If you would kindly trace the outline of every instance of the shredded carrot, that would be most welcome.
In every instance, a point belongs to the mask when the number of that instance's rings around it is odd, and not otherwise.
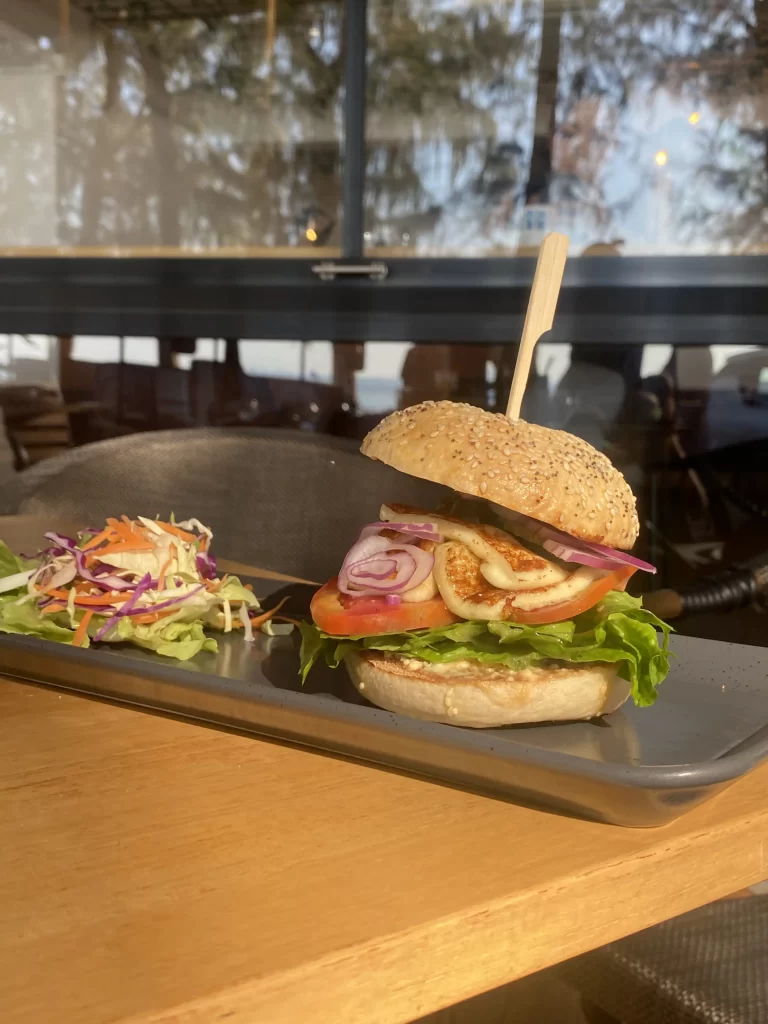
[[[54,613],[65,610],[67,606],[64,604],[52,603],[42,610],[40,613],[42,615],[54,614]]]
[[[86,610],[75,632],[72,642],[73,646],[82,646],[84,640],[86,635],[87,628],[94,613],[91,609]]]
[[[135,529],[133,525],[128,520],[128,524],[114,519],[109,519],[108,523],[113,529],[118,541],[126,544],[137,545],[135,544],[146,545],[149,549],[154,546],[146,537],[143,532]]]
[[[252,626],[259,626],[273,617],[286,602],[289,597],[285,597],[272,609],[269,611],[251,619]]]
[[[107,518],[107,523],[120,536],[124,537],[128,534],[133,535],[134,532],[130,521],[127,522],[113,518]]]
[[[194,535],[175,526],[175,525],[160,521],[156,521],[156,525],[167,532],[172,534],[188,542],[193,542],[199,539]]]
[[[103,548],[99,549],[98,554],[100,558],[106,555],[128,553],[135,552],[150,551],[154,549],[154,545],[138,537],[130,541],[119,541],[110,544]]]
[[[124,513],[121,517],[122,521],[133,531],[136,525],[134,521],[130,520]]]
[[[158,580],[158,589],[163,591],[166,587],[165,575],[173,560],[173,555],[166,560],[160,570]]]
[[[98,606],[106,604],[125,603],[132,595],[124,592],[122,593],[113,593],[98,595],[77,597],[74,604],[81,606],[94,605]]]
[[[132,616],[133,621],[140,624],[150,624],[156,622],[173,614],[176,609],[171,608],[165,611],[136,616]]]
[[[287,616],[280,615],[274,617],[276,621],[290,623],[297,627],[301,625],[300,620]]]
[[[93,537],[83,546],[82,550],[85,551],[89,550],[99,545],[105,541],[113,539],[113,534],[114,532],[111,527],[108,527],[100,533]]]
[[[251,584],[244,584],[244,588],[248,591],[253,592],[253,585]]]

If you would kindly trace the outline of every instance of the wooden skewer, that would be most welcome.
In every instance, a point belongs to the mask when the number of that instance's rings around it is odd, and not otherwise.
[[[506,412],[509,419],[518,421],[524,392],[527,384],[534,348],[541,336],[552,328],[568,250],[569,240],[567,236],[557,233],[549,233],[542,241],[537,262]]]

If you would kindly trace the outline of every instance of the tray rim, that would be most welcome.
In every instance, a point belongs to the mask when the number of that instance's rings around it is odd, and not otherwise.
[[[673,790],[718,787],[742,777],[768,758],[768,731],[765,722],[731,750],[709,761],[667,765],[638,765],[599,761],[518,741],[500,748],[487,741],[492,734],[483,730],[461,729],[462,744],[451,741],[458,727],[413,719],[377,708],[348,703],[332,694],[314,694],[266,686],[254,688],[247,702],[280,711],[361,727],[442,748],[465,749],[494,761],[527,763],[538,769],[555,771],[630,790]],[[141,671],[145,661],[128,657],[115,662],[115,653],[91,649],[85,650],[19,634],[0,634],[0,672],[16,680],[116,701],[126,705],[168,712],[192,721],[227,724],[221,716],[191,712],[167,701],[135,698],[83,680],[78,684],[56,674],[56,664],[76,670],[78,666],[115,672],[151,684],[154,679],[183,693],[192,689],[184,683],[195,680],[193,689],[227,696],[227,680],[194,667],[179,668],[176,662],[152,661],[152,674]],[[347,753],[353,748],[321,742],[306,731],[292,732],[246,722],[239,727],[254,734],[280,737],[317,749]],[[354,756],[379,764],[393,764],[381,753],[358,748]],[[30,668],[32,661],[50,662],[52,676]],[[5,665],[4,652],[17,653],[13,665]],[[293,638],[275,639],[271,643],[293,643]],[[734,645],[762,651],[750,645]],[[764,732],[762,739],[752,739]]]

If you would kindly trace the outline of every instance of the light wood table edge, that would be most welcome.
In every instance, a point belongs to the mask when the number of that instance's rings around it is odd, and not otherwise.
[[[768,835],[768,814],[740,819],[733,829],[722,826],[675,838],[643,856],[620,860],[517,896],[492,902],[368,943],[363,943],[262,979],[258,977],[169,1008],[125,1018],[119,1024],[204,1024],[225,1019],[228,1024],[276,1024],[361,1022],[403,1024],[488,991],[741,890],[768,876],[768,853],[764,839],[755,839],[754,830],[759,818],[767,820],[763,833]],[[691,878],[691,846],[702,864],[716,860],[729,868],[715,883],[706,872]],[[677,892],[660,903],[657,893],[667,879],[677,879]],[[637,891],[626,891],[628,870],[637,877]],[[557,899],[552,917],[547,921],[549,899]],[[767,766],[755,771],[768,784]],[[599,899],[589,883],[599,877]],[[572,910],[569,918],[562,917],[563,902]],[[615,882],[611,900],[603,894]]]

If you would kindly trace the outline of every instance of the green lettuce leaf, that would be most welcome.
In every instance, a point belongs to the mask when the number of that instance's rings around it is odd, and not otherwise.
[[[244,601],[250,608],[259,608],[259,603],[252,591],[246,588],[236,576],[231,576],[227,575],[223,584],[216,592],[217,601],[221,602],[225,600],[234,601]]]
[[[14,590],[0,594],[0,632],[26,635],[70,644],[75,632],[50,616],[42,616],[34,602],[24,599],[26,592],[26,582]],[[18,557],[0,540],[0,579],[27,571],[37,565],[36,560],[26,560]]]
[[[186,622],[165,620],[152,624],[138,624],[126,616],[119,621],[111,636],[106,637],[106,641],[126,641],[166,657],[187,661],[202,651],[217,652],[218,647],[216,640],[205,635],[202,621]],[[0,603],[0,632],[22,634],[63,643],[71,643],[76,632],[69,627],[65,612],[43,617],[34,602],[17,603],[19,595],[17,591],[12,597],[16,600]],[[94,616],[88,626],[90,639],[104,623],[104,616]],[[77,611],[75,620],[80,621],[83,612]],[[85,647],[89,646],[89,638],[86,638]]]
[[[336,668],[351,652],[366,650],[391,652],[436,663],[470,659],[519,671],[541,661],[554,660],[571,663],[615,662],[620,676],[631,683],[633,699],[638,706],[648,706],[656,700],[658,686],[669,672],[669,626],[643,607],[641,599],[613,590],[598,605],[571,621],[532,626],[508,622],[463,622],[436,629],[373,636],[337,637],[326,634],[313,624],[302,623],[301,673],[303,681],[318,658],[324,657],[329,667]]]
[[[0,541],[0,579],[13,575],[24,570],[21,560],[17,558],[4,542]]]
[[[7,546],[4,542],[0,541],[0,579],[34,568],[39,564],[37,559],[23,559],[15,555]]]
[[[62,616],[42,616],[34,602],[17,603],[19,599],[19,590],[10,595],[12,599],[0,602],[0,632],[27,635],[63,643],[71,643],[75,632],[62,622]],[[0,595],[1,598],[9,595]]]
[[[188,622],[163,620],[150,624],[137,624],[127,616],[119,620],[114,636],[107,638],[122,641],[127,641],[166,657],[186,661],[203,651],[217,653],[218,647],[216,640],[205,635],[201,621]]]

